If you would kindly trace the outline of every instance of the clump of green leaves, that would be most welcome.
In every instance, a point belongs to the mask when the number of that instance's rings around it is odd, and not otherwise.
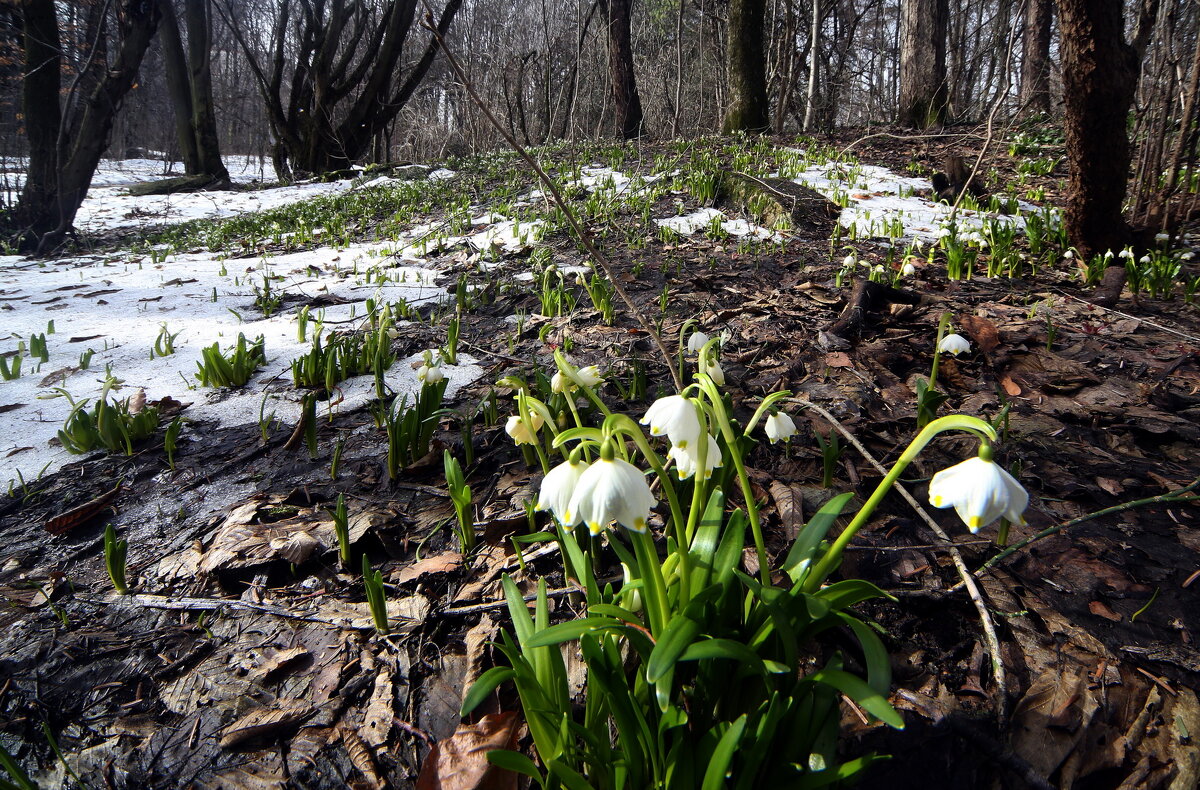
[[[320,334],[315,335],[309,353],[292,361],[293,381],[297,387],[320,388],[329,393],[339,383],[349,377],[375,373],[377,397],[385,397],[383,376],[397,359],[391,349],[391,320],[389,311],[379,313],[371,312],[372,327],[364,332],[329,335],[323,342]]]
[[[470,486],[466,482],[460,465],[449,450],[444,450],[444,468],[449,494],[455,509],[458,527],[456,531],[463,554],[468,554],[474,550],[476,541],[474,520],[471,508],[472,494]]]
[[[382,636],[389,633],[389,627],[384,588],[381,571],[372,571],[369,559],[364,553],[362,564],[363,579],[369,606],[376,629]]]
[[[196,377],[204,387],[239,387],[245,385],[258,368],[266,364],[265,341],[261,335],[252,343],[248,343],[244,335],[240,333],[236,344],[228,353],[222,353],[218,342],[203,349]]]
[[[117,594],[126,595],[130,592],[126,580],[126,564],[128,544],[127,539],[118,539],[113,524],[108,524],[104,534],[104,552],[106,568]]]
[[[73,454],[83,454],[102,447],[112,453],[133,454],[133,445],[153,434],[159,425],[160,417],[158,409],[152,406],[132,407],[130,399],[111,403],[106,396],[101,397],[89,412],[86,399],[76,402],[64,390],[60,390],[72,405],[72,409],[58,433],[58,438],[65,450]]]
[[[442,411],[442,403],[447,381],[443,379],[435,383],[425,383],[410,407],[405,395],[398,396],[382,416],[382,421],[388,436],[387,468],[390,479],[396,479],[402,467],[407,466],[428,454],[438,418]]]

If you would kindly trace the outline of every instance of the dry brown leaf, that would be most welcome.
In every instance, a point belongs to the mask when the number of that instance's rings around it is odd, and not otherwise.
[[[297,664],[300,660],[310,656],[310,652],[305,647],[297,646],[272,652],[268,654],[263,662],[249,673],[249,678],[257,682],[265,682],[273,675]]]
[[[825,364],[831,367],[839,368],[854,367],[853,363],[845,352],[830,352],[825,355]]]
[[[803,494],[798,486],[786,484],[778,481],[772,481],[769,487],[770,492],[780,518],[781,526],[785,538],[790,541],[794,539],[804,525],[803,516]]]
[[[462,555],[457,552],[450,551],[431,557],[426,558],[401,569],[395,578],[395,584],[400,585],[407,583],[425,576],[449,572],[460,566],[462,561]]]
[[[1115,612],[1109,607],[1101,601],[1091,601],[1088,605],[1089,611],[1093,614],[1114,622],[1122,620],[1122,615]]]
[[[1023,389],[1007,374],[1005,374],[1000,377],[1000,382],[1007,395],[1011,397],[1016,397],[1021,395]]]
[[[394,706],[394,688],[391,677],[391,667],[383,666],[377,674],[372,695],[365,710],[361,732],[363,741],[372,748],[378,748],[387,742],[395,715]]]
[[[300,530],[291,534],[272,538],[269,542],[270,549],[293,565],[299,565],[305,562],[317,549],[322,547],[321,542],[310,533],[304,530]]]
[[[417,790],[516,790],[518,774],[499,769],[487,761],[487,752],[496,749],[512,749],[515,745],[519,722],[516,712],[508,711],[499,714],[485,716],[477,723],[460,725],[452,736],[435,744],[424,762],[416,783]]]
[[[995,323],[985,317],[968,315],[961,318],[958,322],[974,342],[981,352],[988,354],[1000,345],[999,333]]]
[[[338,728],[350,761],[363,776],[370,788],[374,789],[381,788],[384,784],[384,780],[378,773],[371,750],[361,737],[350,727],[342,726]]]
[[[465,687],[469,689],[481,673],[488,644],[495,638],[499,628],[491,615],[485,612],[481,617],[479,623],[468,630],[464,640],[466,648],[467,672]]]
[[[221,734],[219,745],[223,748],[233,748],[241,744],[286,730],[304,721],[315,713],[316,708],[307,702],[281,703],[279,707],[255,709],[224,729]]]

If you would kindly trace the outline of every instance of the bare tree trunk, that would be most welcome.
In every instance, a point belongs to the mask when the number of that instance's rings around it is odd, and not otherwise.
[[[210,0],[185,0],[185,15],[187,27],[191,94],[193,112],[192,123],[201,172],[219,182],[228,183],[229,175],[220,154],[213,103],[211,71],[211,13]]]
[[[192,94],[189,83],[187,62],[177,18],[171,0],[162,0],[161,5],[162,16],[158,32],[163,54],[168,95],[175,117],[176,139],[186,175],[196,175],[203,172],[192,124],[193,115]]]
[[[728,18],[727,66],[730,95],[729,105],[722,128],[726,133],[741,131],[753,133],[765,133],[770,129],[769,105],[766,93],[765,55],[764,44],[765,0],[730,0]]]
[[[1061,55],[1064,89],[1064,133],[1070,178],[1064,220],[1069,239],[1085,260],[1109,250],[1118,251],[1131,242],[1131,230],[1122,212],[1131,160],[1127,123],[1140,67],[1139,51],[1125,41],[1122,5],[1118,0],[1057,0],[1062,42]],[[1116,303],[1124,283],[1123,260],[1115,256],[1095,297],[1100,304]]]
[[[812,8],[809,55],[809,77],[806,98],[806,108],[802,130],[806,133],[811,132],[817,93],[817,80],[818,76],[821,15],[821,0],[811,0]]]
[[[634,70],[631,35],[632,0],[601,0],[607,24],[609,61],[616,121],[622,139],[636,139],[643,135],[644,116]]]
[[[898,123],[920,129],[942,124],[945,120],[949,94],[946,79],[946,39],[949,14],[948,0],[903,0],[901,8],[900,43],[900,87]]]
[[[156,30],[159,17],[159,4],[142,0],[123,0],[116,5],[114,16],[119,40],[115,56],[91,91],[70,103],[71,115],[64,116],[59,105],[61,74],[60,39],[55,0],[23,0],[25,45],[25,76],[24,108],[30,144],[29,177],[14,213],[20,226],[15,234],[21,246],[45,254],[58,246],[71,227],[108,141],[117,109],[133,84],[145,53]]]
[[[1026,0],[1026,6],[1022,42],[1022,63],[1019,99],[1021,104],[1028,112],[1036,114],[1049,114],[1051,109],[1050,84],[1050,48],[1052,32],[1052,15],[1053,5],[1051,0]]]

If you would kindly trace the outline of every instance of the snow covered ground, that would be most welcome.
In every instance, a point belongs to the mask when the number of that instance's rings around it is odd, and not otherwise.
[[[151,402],[167,396],[191,405],[184,419],[213,421],[223,425],[252,424],[271,412],[286,425],[298,419],[300,394],[291,384],[290,363],[311,347],[297,338],[297,307],[321,296],[329,306],[311,311],[309,334],[320,320],[329,328],[350,329],[364,316],[366,299],[417,305],[448,298],[449,275],[424,257],[460,244],[486,253],[515,251],[539,240],[540,222],[518,223],[479,205],[469,235],[436,238],[432,250],[428,239],[438,232],[438,222],[414,225],[403,237],[386,244],[364,244],[253,258],[234,258],[205,251],[156,257],[137,251],[42,261],[0,256],[0,352],[11,364],[17,348],[26,347],[20,378],[0,382],[0,485],[22,477],[27,482],[76,458],[52,442],[71,409],[64,390],[75,400],[99,398],[107,386],[115,388],[110,397],[125,398],[142,389]],[[134,198],[123,191],[129,184],[170,174],[159,160],[103,162],[77,220],[83,231],[238,215],[356,188],[348,181],[219,193]],[[842,225],[857,227],[857,236],[887,235],[881,223],[899,217],[908,236],[933,240],[949,209],[905,194],[930,184],[871,167],[855,167],[848,182],[842,164],[806,170],[797,180],[829,195],[848,192],[851,205],[843,212]],[[234,390],[199,389],[195,376],[202,348],[217,343],[228,349],[241,333],[251,340],[263,335],[269,363],[245,387]],[[771,231],[711,209],[655,221],[686,236],[720,222],[726,234],[762,239],[778,237]],[[575,186],[623,194],[652,182],[597,165],[584,169]],[[235,182],[248,183],[269,178],[269,171],[256,158],[227,158]],[[444,368],[449,380],[447,397],[483,374],[472,358],[460,354],[461,365]],[[340,409],[355,408],[374,396],[372,376],[345,381]],[[415,357],[393,365],[386,381],[397,392],[416,391]],[[265,280],[290,299],[278,313],[265,318],[254,301]],[[44,333],[50,359],[41,365],[27,354],[30,337]],[[155,341],[163,331],[176,335],[174,355],[152,356]],[[982,221],[974,212],[958,212],[959,226],[970,230]],[[437,170],[429,178],[453,178],[452,171]]]

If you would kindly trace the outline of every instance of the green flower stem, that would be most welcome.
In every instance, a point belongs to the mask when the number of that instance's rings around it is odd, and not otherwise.
[[[697,383],[710,402],[714,418],[729,448],[746,505],[747,515],[749,519],[758,559],[760,580],[765,585],[770,585],[770,568],[756,500],[741,453],[740,447],[719,391],[713,381],[705,374],[698,374]]]
[[[639,568],[639,573],[643,582],[643,589],[645,601],[645,608],[650,624],[651,634],[656,640],[661,637],[670,620],[665,581],[662,574],[660,561],[651,535],[648,531],[639,533],[627,531],[631,538]]]
[[[865,525],[875,509],[907,467],[938,433],[948,430],[965,430],[995,441],[997,437],[993,428],[982,420],[964,415],[949,415],[930,422],[913,440],[848,525],[812,569],[804,583],[803,591],[809,593],[815,592],[833,570],[839,566],[844,550],[860,529]]]
[[[704,512],[707,499],[707,485],[700,478],[699,470],[704,470],[707,464],[708,442],[708,427],[704,408],[698,408],[697,412],[701,428],[701,435],[697,464],[698,473],[693,476],[693,495],[685,533],[686,539],[682,545],[690,547],[697,527],[697,522]]]
[[[941,342],[944,337],[949,326],[951,316],[949,312],[945,312],[940,316],[934,349],[934,353],[928,387],[932,391],[936,386],[941,353],[940,348]]]

